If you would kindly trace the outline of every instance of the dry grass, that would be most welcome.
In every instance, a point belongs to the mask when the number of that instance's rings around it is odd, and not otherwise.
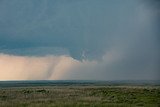
[[[34,87],[8,88],[4,88],[0,89],[0,107],[11,107],[9,106],[16,107],[42,107],[46,106],[51,107],[89,107],[87,106],[94,107],[98,107],[102,106],[107,107],[105,106],[112,107],[136,107],[134,106],[141,107],[143,106],[148,107],[160,107],[160,88],[155,87],[155,88],[149,87],[151,88],[145,87],[129,87],[103,86],[51,86],[49,87],[44,86],[40,87]]]

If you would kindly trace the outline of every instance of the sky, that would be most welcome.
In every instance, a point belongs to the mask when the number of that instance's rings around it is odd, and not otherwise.
[[[159,80],[160,76],[160,4],[160,0],[24,0],[0,0],[0,80]]]

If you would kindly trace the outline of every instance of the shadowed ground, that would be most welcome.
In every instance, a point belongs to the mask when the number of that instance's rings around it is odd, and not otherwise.
[[[134,106],[141,107],[160,107],[160,87],[158,86],[105,86],[88,85],[82,86],[84,85],[75,86],[69,85],[71,86],[51,86],[21,87],[8,87],[0,88],[0,107],[11,107],[9,106],[16,107],[47,107],[45,106],[52,107],[85,107],[98,107],[102,106],[106,107],[136,107]]]

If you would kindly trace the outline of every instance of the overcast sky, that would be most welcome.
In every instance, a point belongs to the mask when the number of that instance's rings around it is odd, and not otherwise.
[[[155,80],[159,79],[160,69],[160,1],[158,0],[0,0],[0,80],[21,80],[54,79],[70,79],[99,80]]]

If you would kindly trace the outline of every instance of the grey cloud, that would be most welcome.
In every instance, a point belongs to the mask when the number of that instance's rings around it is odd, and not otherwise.
[[[95,67],[89,64],[89,67],[83,67],[78,69],[72,73],[68,74],[68,78],[86,79],[88,76],[88,79],[153,79],[159,74],[160,54],[160,29],[159,31],[160,23],[160,2],[157,0],[145,0],[141,1],[137,0],[125,0],[121,1],[117,0],[99,0],[101,1],[93,0],[84,0],[80,1],[76,0],[62,0],[60,1],[56,0],[52,1],[48,0],[44,1],[39,0],[31,1],[32,0],[22,1],[18,0],[8,1],[2,0],[0,4],[0,53],[29,56],[35,56],[52,54],[55,55],[67,55],[78,60],[96,61],[99,64],[93,64]],[[91,74],[93,78],[89,78]]]

